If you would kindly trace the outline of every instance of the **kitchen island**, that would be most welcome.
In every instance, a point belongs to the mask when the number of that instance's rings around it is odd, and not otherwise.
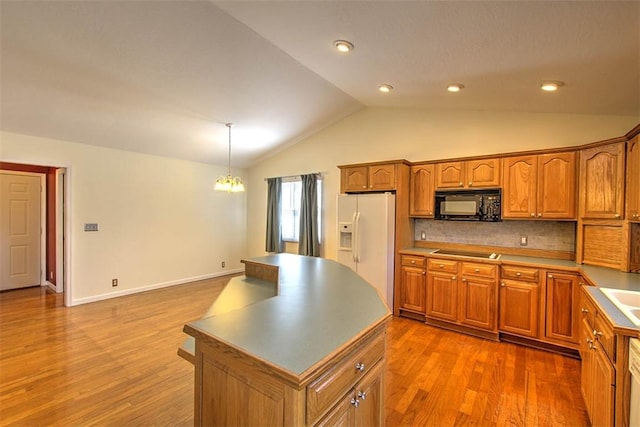
[[[194,418],[196,425],[315,425],[334,424],[340,420],[359,420],[367,424],[384,424],[382,399],[386,325],[391,315],[377,291],[349,268],[330,260],[286,254],[279,254],[246,260],[246,275],[233,278],[204,318],[186,325],[183,331],[195,339],[191,361],[195,364],[195,395]],[[181,356],[191,353],[184,345]]]

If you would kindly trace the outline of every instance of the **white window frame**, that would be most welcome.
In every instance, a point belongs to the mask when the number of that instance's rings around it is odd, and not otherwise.
[[[301,179],[299,176],[282,179],[281,188],[280,215],[281,221],[281,237],[284,242],[299,243],[299,226],[301,203]],[[322,237],[322,198],[323,188],[322,179],[318,179],[317,184],[318,208],[318,239],[320,244]]]

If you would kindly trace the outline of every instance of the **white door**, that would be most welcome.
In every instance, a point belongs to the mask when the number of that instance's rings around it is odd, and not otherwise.
[[[8,173],[3,171],[0,175],[0,290],[12,289],[40,285],[41,223],[41,176]]]

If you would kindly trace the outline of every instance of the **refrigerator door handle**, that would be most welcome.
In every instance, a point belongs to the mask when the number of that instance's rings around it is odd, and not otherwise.
[[[360,212],[356,212],[354,215],[355,218],[354,223],[354,232],[353,255],[353,259],[356,263],[360,262],[360,232],[359,228],[360,218]]]

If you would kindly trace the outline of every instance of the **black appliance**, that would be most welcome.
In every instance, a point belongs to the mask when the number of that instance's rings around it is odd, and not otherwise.
[[[440,191],[436,191],[435,200],[435,218],[441,220],[454,220],[494,222],[501,221],[501,188],[484,189]]]

